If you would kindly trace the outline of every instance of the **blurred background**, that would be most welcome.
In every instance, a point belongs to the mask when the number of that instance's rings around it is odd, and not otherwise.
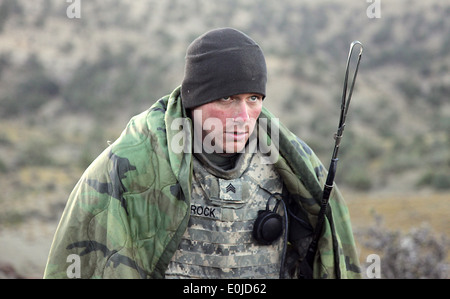
[[[381,278],[449,278],[450,144],[450,2],[437,0],[359,1],[289,0],[272,1],[204,0],[77,0],[72,1],[42,0],[0,0],[0,278],[41,278],[53,235],[69,194],[87,166],[119,135],[131,117],[147,109],[159,98],[169,93],[180,84],[183,76],[185,50],[193,39],[211,29],[219,27],[234,27],[246,33],[259,43],[265,53],[269,75],[265,105],[286,125],[313,148],[324,164],[328,166],[334,144],[333,135],[338,124],[345,65],[350,43],[355,39],[364,43],[364,52],[342,142],[336,181],[348,202],[365,278],[374,277],[370,254],[380,255]]]

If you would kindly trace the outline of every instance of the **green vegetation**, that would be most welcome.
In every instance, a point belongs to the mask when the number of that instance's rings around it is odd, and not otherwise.
[[[84,132],[74,141],[62,127],[51,127],[68,114],[79,114],[95,120],[95,125],[120,132],[122,128],[114,119],[138,113],[180,84],[182,78],[184,50],[194,37],[212,27],[233,26],[247,32],[260,43],[266,54],[269,66],[268,107],[309,144],[327,164],[332,146],[331,136],[336,127],[346,51],[351,40],[360,39],[366,47],[342,146],[338,182],[347,187],[365,191],[382,189],[395,177],[415,172],[415,179],[410,183],[416,188],[450,189],[449,158],[447,151],[449,143],[449,83],[445,76],[449,68],[450,45],[447,29],[450,25],[446,14],[450,9],[449,5],[437,1],[426,6],[426,15],[420,6],[409,5],[406,11],[383,5],[390,13],[378,20],[370,20],[365,14],[365,7],[356,5],[348,7],[344,3],[299,5],[294,1],[271,3],[254,0],[241,4],[229,0],[213,6],[202,0],[189,5],[177,0],[160,3],[127,5],[121,1],[83,2],[83,17],[77,20],[65,18],[64,5],[46,0],[46,8],[34,11],[22,1],[4,1],[0,6],[2,37],[16,41],[15,30],[25,30],[36,46],[31,46],[19,57],[13,49],[4,48],[0,53],[0,114],[4,120],[19,118],[43,130],[57,131],[76,156],[52,158],[51,142],[42,139],[35,147],[22,142],[24,147],[16,151],[17,160],[29,159],[18,164],[54,164],[65,159],[82,166],[103,149],[106,136],[99,136],[98,129],[81,126],[77,132]],[[59,37],[50,45],[37,42],[52,33]],[[88,136],[97,136],[97,151],[90,146],[77,144],[91,142]],[[306,111],[313,117],[296,118],[296,110]],[[47,111],[53,111],[45,123],[40,116]],[[53,56],[47,55],[45,49],[52,49]],[[2,162],[1,169],[8,169],[7,163]],[[184,29],[175,34],[175,27]],[[109,13],[102,13],[107,5]],[[165,17],[171,14],[170,23]]]
[[[2,110],[1,108],[0,116],[5,117],[16,117],[21,114],[32,114],[48,101],[59,93],[59,87],[55,80],[51,79],[45,70],[43,65],[33,53],[24,64],[14,71],[13,78],[8,79],[16,80],[7,88],[8,92],[4,93],[0,101]]]
[[[51,110],[50,119],[62,118],[71,113],[94,119],[97,127],[107,127],[119,131],[123,128],[113,121],[120,115],[133,116],[181,83],[184,51],[192,38],[213,27],[234,26],[248,33],[261,44],[267,56],[269,67],[268,106],[291,128],[310,144],[326,164],[331,153],[332,135],[337,123],[343,66],[349,41],[359,38],[366,47],[342,146],[339,183],[357,190],[378,190],[390,182],[393,175],[401,176],[412,171],[417,173],[412,184],[415,188],[429,187],[440,190],[450,190],[448,144],[450,130],[448,100],[450,94],[449,83],[445,76],[449,68],[449,21],[445,14],[450,10],[449,5],[437,1],[426,6],[426,15],[419,5],[408,5],[408,10],[390,8],[387,3],[382,6],[391,13],[376,21],[365,17],[365,7],[355,5],[348,7],[344,3],[299,5],[294,1],[271,3],[254,0],[241,5],[233,1],[223,1],[217,6],[208,5],[204,0],[191,5],[175,0],[164,3],[154,2],[132,6],[119,1],[83,3],[83,18],[76,20],[65,18],[64,5],[45,0],[46,7],[35,11],[22,1],[4,1],[0,6],[2,37],[7,39],[16,40],[15,30],[26,30],[30,41],[48,38],[51,31],[59,36],[50,46],[35,41],[36,46],[28,47],[19,60],[14,50],[5,48],[0,52],[0,114],[4,120],[20,118],[46,131],[55,121],[42,122],[41,113]],[[17,151],[17,160],[29,159],[19,164],[46,164],[66,159],[86,165],[95,153],[87,145],[75,148],[77,159],[71,157],[52,159],[51,142],[42,139],[35,147],[26,145]],[[79,124],[84,135],[74,141],[62,127],[49,129],[57,130],[69,146],[87,142],[89,137],[94,135],[101,139],[95,128],[86,128]],[[305,110],[314,116],[302,120],[295,117],[295,110]],[[105,140],[93,143],[102,145],[96,151],[101,152]],[[52,57],[45,54],[45,49],[54,51]],[[170,23],[162,16],[171,14]],[[176,35],[173,28],[183,28]],[[2,169],[6,169],[8,163],[2,162]],[[109,13],[102,13],[107,5]]]
[[[183,76],[185,49],[194,38],[212,28],[230,26],[246,32],[260,44],[267,58],[269,77],[265,105],[316,152],[327,167],[334,144],[333,137],[338,121],[345,62],[350,41],[361,40],[365,48],[341,146],[336,181],[346,191],[345,196],[378,194],[373,207],[382,208],[387,222],[412,209],[421,208],[401,218],[403,226],[416,227],[417,218],[432,222],[436,219],[448,219],[448,194],[450,190],[450,76],[450,3],[437,0],[381,1],[382,18],[372,20],[366,16],[367,1],[305,1],[221,0],[81,1],[82,19],[70,19],[66,17],[67,2],[55,0],[2,0],[0,4],[0,168],[1,203],[0,224],[20,224],[31,219],[57,219],[67,197],[83,171],[109,143],[117,138],[131,116],[141,112],[180,84]],[[397,242],[420,235],[422,240],[431,240],[427,231],[399,234],[387,232],[385,237]],[[405,198],[379,199],[378,195],[384,192],[425,194],[411,203]],[[355,227],[362,227],[371,215],[359,210],[359,201],[351,207],[352,216],[356,216]],[[445,194],[436,201],[426,196],[435,192]]]
[[[380,253],[380,278],[387,279],[444,279],[448,278],[447,250],[449,242],[445,235],[438,235],[434,234],[429,225],[423,225],[412,229],[406,233],[384,226],[380,215],[375,215],[375,224],[367,229],[357,231],[356,235],[361,244],[373,252]],[[367,274],[366,265],[366,261],[362,261],[363,269],[363,274]]]

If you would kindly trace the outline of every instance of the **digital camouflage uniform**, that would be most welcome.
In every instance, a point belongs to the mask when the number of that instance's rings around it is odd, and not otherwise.
[[[259,210],[265,210],[269,196],[282,192],[282,180],[272,165],[261,163],[261,152],[253,154],[253,149],[248,149],[241,155],[234,168],[227,170],[218,168],[202,155],[198,159],[194,156],[194,164],[193,187],[191,199],[191,216],[187,229],[166,273],[166,278],[278,278],[280,266],[282,247],[282,238],[270,246],[262,246],[257,243],[252,236],[252,229]]]
[[[193,155],[190,151],[174,152],[172,142],[179,142],[180,134],[185,136],[185,148],[191,148],[192,130],[190,121],[184,126],[172,126],[173,121],[187,116],[181,102],[179,87],[172,94],[159,100],[148,110],[132,118],[121,136],[102,153],[87,169],[71,193],[54,237],[44,275],[45,278],[66,278],[79,271],[75,277],[88,278],[164,278],[170,261],[177,258],[176,252],[183,244],[183,235],[191,233],[187,229],[192,210],[191,201],[195,206],[195,200],[192,196],[192,188],[196,184],[193,178]],[[289,205],[294,213],[304,218],[314,227],[316,222],[326,172],[316,156],[307,145],[280,124],[279,131],[279,156],[273,166],[289,194]],[[334,187],[330,200],[332,218],[326,220],[315,259],[313,273],[315,278],[360,278],[359,265],[347,207],[338,189]],[[291,253],[287,261],[294,267],[304,255],[305,239],[295,233],[290,235]],[[276,118],[263,107],[260,117],[268,120],[267,132],[271,132],[272,121]],[[74,257],[79,259],[78,267],[73,268]],[[297,231],[290,228],[291,233]]]

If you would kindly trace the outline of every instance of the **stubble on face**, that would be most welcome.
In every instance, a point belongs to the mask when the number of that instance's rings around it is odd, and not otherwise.
[[[201,142],[203,151],[210,153],[214,152],[222,154],[231,154],[243,151],[249,138],[254,130],[262,108],[262,96],[258,94],[240,94],[221,99],[202,105],[191,110],[194,126],[194,137],[198,139],[194,142]]]

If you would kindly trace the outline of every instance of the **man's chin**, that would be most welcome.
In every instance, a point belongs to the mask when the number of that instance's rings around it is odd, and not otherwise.
[[[227,154],[243,153],[245,150],[245,148],[246,142],[233,142],[232,144],[228,144],[223,148],[225,148],[224,153]]]

